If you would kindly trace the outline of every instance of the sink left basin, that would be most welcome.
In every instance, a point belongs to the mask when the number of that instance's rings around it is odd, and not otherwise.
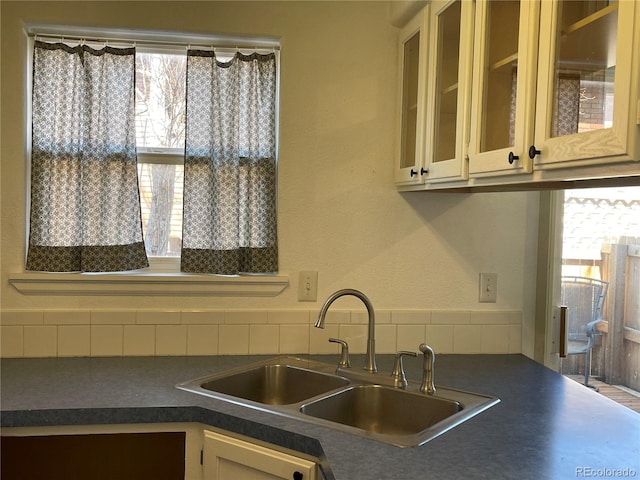
[[[267,405],[285,405],[294,404],[340,388],[349,384],[348,380],[342,377],[312,370],[291,364],[291,358],[286,362],[275,359],[264,365],[252,365],[247,368],[230,371],[198,379],[178,385],[178,388],[215,397],[220,394]]]

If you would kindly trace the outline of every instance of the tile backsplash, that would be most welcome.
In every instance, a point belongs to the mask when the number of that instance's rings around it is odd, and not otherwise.
[[[327,341],[332,336],[348,341],[351,353],[365,353],[367,333],[367,312],[335,309],[328,313],[324,330],[312,327],[318,310],[211,310],[205,311],[101,310],[1,311],[1,356],[5,358],[20,357],[154,356],[274,354],[330,354],[338,352],[338,346]],[[439,353],[471,354],[476,353],[521,353],[521,311],[414,310],[381,310],[376,312],[376,352],[381,353],[394,353],[399,350],[417,350],[420,343],[427,342]]]

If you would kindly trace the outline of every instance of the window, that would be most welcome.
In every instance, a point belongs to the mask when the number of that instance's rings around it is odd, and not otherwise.
[[[138,153],[138,169],[143,230],[146,250],[147,254],[153,261],[153,257],[179,257],[182,238],[182,208],[184,167],[185,118],[186,54],[149,53],[139,52],[136,56],[136,134]]]
[[[196,273],[268,273],[277,271],[277,246],[275,242],[275,181],[277,105],[277,43],[270,39],[266,43],[271,47],[265,54],[253,46],[247,54],[236,47],[224,53],[224,47],[211,47],[219,40],[202,42],[203,38],[188,37],[174,43],[159,39],[157,34],[131,33],[129,40],[122,40],[122,31],[113,41],[110,32],[92,31],[87,36],[101,41],[84,41],[85,32],[75,35],[64,34],[65,45],[90,45],[95,49],[103,48],[108,40],[110,49],[116,43],[135,45],[135,144],[137,152],[137,169],[144,248],[152,264],[159,259],[174,267],[168,270]],[[211,94],[205,93],[205,108],[201,108],[202,101],[191,100],[191,111],[199,111],[188,120],[187,78],[199,87],[212,88]],[[61,27],[54,28],[53,32],[39,31],[41,27],[28,27],[43,42],[61,42]],[[247,102],[244,88],[249,88],[253,94],[256,78],[259,83],[266,80],[271,93],[258,95]],[[187,224],[183,222],[185,188],[189,188],[189,215]],[[254,69],[253,78],[244,77],[228,82],[229,72],[237,71],[240,76]],[[227,208],[231,198],[235,203],[228,212],[209,214],[222,206]],[[269,200],[267,209],[255,201],[260,195]],[[228,126],[221,123],[229,116],[237,116]],[[201,40],[196,43],[207,47],[191,47],[190,40]],[[265,217],[273,219],[271,224],[260,224]],[[271,239],[264,241],[263,232],[270,232]],[[231,137],[236,144],[229,150],[228,141]],[[267,135],[262,134],[262,127],[273,131]],[[224,239],[215,238],[221,231],[226,233]],[[243,44],[236,38],[229,42],[234,45]],[[193,64],[191,78],[188,73],[190,60]],[[269,60],[274,66],[262,66]],[[238,87],[243,95],[235,95]],[[219,72],[207,73],[207,68]],[[194,138],[189,139],[187,129]],[[256,195],[257,188],[264,191]]]

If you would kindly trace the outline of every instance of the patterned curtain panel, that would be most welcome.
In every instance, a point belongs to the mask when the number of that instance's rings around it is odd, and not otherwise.
[[[142,234],[136,160],[134,106],[135,49],[109,48],[95,50],[85,45],[71,47],[58,43],[52,44],[36,41],[34,50],[30,236],[26,270],[65,272],[70,271],[100,272],[133,270],[148,266]]]
[[[189,51],[187,62],[187,93],[186,144],[184,178],[183,241],[181,256],[181,270],[185,272],[225,274],[277,272],[276,171],[275,111],[276,107],[276,54],[246,56],[238,53],[230,62],[218,62],[213,52]]]

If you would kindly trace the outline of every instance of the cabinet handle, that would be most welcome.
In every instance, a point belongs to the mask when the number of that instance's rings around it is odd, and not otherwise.
[[[422,175],[423,175],[427,174],[429,170],[427,169],[421,168],[420,173]]]
[[[508,159],[509,164],[513,164],[514,162],[519,160],[519,156],[515,155],[513,152],[509,152]]]
[[[303,480],[303,474],[301,472],[297,471],[296,470],[293,474],[293,480]]]
[[[537,149],[536,149],[535,145],[532,145],[529,149],[529,151],[528,151],[530,159],[534,159],[536,155],[542,154],[541,153],[541,151]]]
[[[567,355],[567,314],[568,306],[560,306],[560,332],[559,357],[564,359]]]
[[[412,177],[419,174],[418,173],[418,172],[413,169],[411,169],[410,172],[410,177]]]

